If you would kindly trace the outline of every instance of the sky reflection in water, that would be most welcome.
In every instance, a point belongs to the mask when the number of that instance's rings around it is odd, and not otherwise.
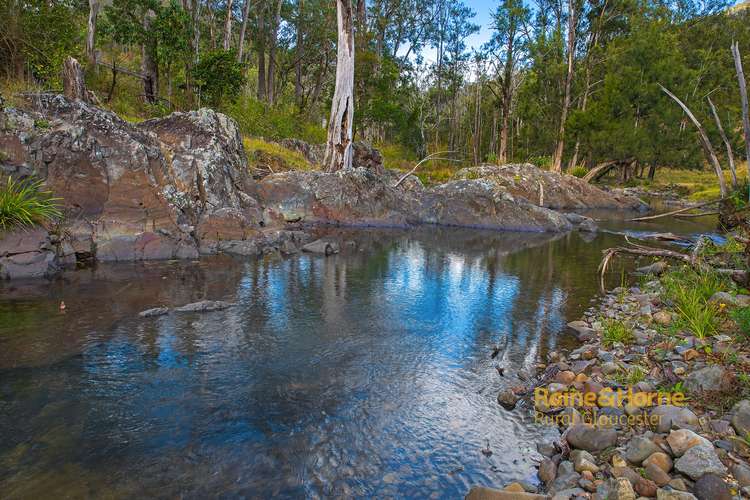
[[[592,273],[604,247],[620,240],[614,235],[599,235],[590,243],[577,234],[561,236],[430,229],[409,233],[395,231],[335,232],[345,251],[332,258],[304,255],[291,258],[242,261],[223,258],[191,263],[114,264],[70,274],[51,286],[15,284],[0,290],[0,489],[11,498],[67,493],[72,496],[143,495],[202,497],[209,495],[264,497],[372,496],[463,497],[471,484],[500,485],[514,479],[535,480],[533,444],[551,430],[531,426],[522,412],[506,412],[495,402],[496,395],[506,384],[518,384],[517,372],[530,369],[561,341],[566,320],[581,313],[596,288]],[[236,301],[239,306],[222,312],[138,319],[138,311],[160,305],[175,306],[206,298]],[[506,346],[497,361],[489,359],[493,344]],[[505,365],[508,376],[502,379],[492,366]],[[56,309],[61,299],[69,306],[64,316]],[[480,453],[489,444],[493,456]]]

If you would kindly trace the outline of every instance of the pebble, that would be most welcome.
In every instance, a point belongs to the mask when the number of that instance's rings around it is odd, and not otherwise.
[[[567,437],[567,441],[573,448],[585,450],[591,452],[603,451],[605,449],[616,445],[617,441],[617,432],[613,429],[600,428],[592,426],[588,424],[579,424],[570,428]]]
[[[702,475],[707,473],[726,474],[727,470],[718,457],[712,445],[710,444],[701,443],[690,448],[675,462],[674,466],[676,470],[695,480],[699,479]]]
[[[750,432],[750,401],[746,400],[742,400],[734,405],[732,412],[733,415],[731,421],[732,425],[739,436],[747,436]]]
[[[691,447],[701,444],[710,444],[710,442],[705,438],[688,429],[678,429],[670,432],[667,441],[674,456],[676,457],[680,457]]]
[[[644,460],[655,453],[662,451],[652,440],[641,436],[636,436],[630,440],[625,451],[624,457],[627,461],[636,465],[640,465]]]
[[[657,486],[661,487],[667,485],[671,479],[668,473],[658,466],[654,464],[648,464],[645,468],[645,477],[653,481]]]
[[[718,476],[711,473],[707,473],[700,477],[696,482],[693,489],[693,494],[700,500],[732,500],[733,496],[728,484]]]
[[[656,452],[643,461],[642,464],[646,468],[649,464],[655,465],[663,470],[663,471],[668,473],[672,468],[673,464],[672,460],[666,453],[660,452]]]

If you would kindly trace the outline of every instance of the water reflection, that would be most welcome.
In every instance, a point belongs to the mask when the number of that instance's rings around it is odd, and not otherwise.
[[[594,270],[602,248],[620,240],[604,233],[588,244],[577,233],[561,236],[432,229],[420,231],[328,232],[342,243],[343,254],[328,258],[304,255],[288,259],[240,260],[221,258],[188,263],[113,264],[70,274],[49,286],[17,284],[0,289],[0,480],[4,497],[129,495],[290,497],[355,496],[463,496],[471,483],[500,484],[513,479],[535,480],[533,443],[550,430],[534,427],[519,413],[507,413],[494,402],[497,392],[567,339],[562,333],[566,319],[580,314],[597,285]],[[138,311],[160,305],[175,306],[206,298],[236,301],[236,308],[205,314],[187,314],[138,319]],[[507,378],[498,376],[488,355],[493,344],[506,346],[497,362],[506,367]],[[480,452],[488,443],[494,453],[489,458]],[[68,306],[64,315],[56,307],[62,299]]]

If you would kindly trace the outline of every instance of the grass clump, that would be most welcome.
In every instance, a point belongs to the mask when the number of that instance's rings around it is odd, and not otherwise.
[[[663,280],[668,298],[673,301],[675,310],[677,314],[677,325],[692,332],[698,338],[703,339],[716,333],[718,328],[719,314],[719,307],[708,300],[717,292],[724,288],[725,284],[721,277],[715,273],[709,272],[697,272],[691,269],[685,268],[670,272]]]
[[[632,329],[622,321],[613,319],[608,319],[603,322],[603,328],[602,341],[604,345],[609,347],[616,343],[628,344],[633,341],[634,337]]]
[[[632,386],[637,384],[645,380],[646,374],[645,370],[641,367],[636,365],[628,370],[623,372],[619,372],[613,377],[615,381],[623,385]]]
[[[580,165],[576,165],[570,172],[570,174],[578,178],[582,178],[583,177],[587,174],[589,170],[584,166]]]
[[[7,182],[0,189],[0,230],[5,231],[17,228],[23,228],[45,223],[54,220],[62,215],[58,205],[59,198],[54,198],[49,191],[43,191],[41,181],[15,181],[8,176]]]

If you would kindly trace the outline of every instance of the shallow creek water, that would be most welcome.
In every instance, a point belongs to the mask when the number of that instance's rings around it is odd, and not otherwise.
[[[524,411],[506,412],[496,402],[497,393],[508,384],[518,384],[517,373],[531,370],[552,349],[574,344],[564,325],[581,314],[597,291],[596,269],[603,248],[622,242],[622,236],[610,233],[547,235],[427,228],[416,230],[332,231],[342,243],[342,254],[330,257],[300,255],[289,258],[239,259],[220,257],[198,261],[103,264],[93,269],[70,272],[54,282],[0,284],[0,498],[116,497],[133,496],[202,498],[209,497],[462,497],[472,484],[501,485],[515,479],[536,483],[534,444],[553,432],[533,424]],[[225,311],[138,318],[138,311],[161,305],[177,306],[203,299],[230,300],[238,305]],[[710,229],[710,223],[664,221],[636,227],[641,231],[671,231],[687,234]],[[497,360],[490,359],[491,345],[504,346]],[[611,221],[602,226],[619,231],[628,225]],[[505,366],[506,377],[498,375],[494,364]],[[614,287],[620,279],[617,268],[610,279]]]

